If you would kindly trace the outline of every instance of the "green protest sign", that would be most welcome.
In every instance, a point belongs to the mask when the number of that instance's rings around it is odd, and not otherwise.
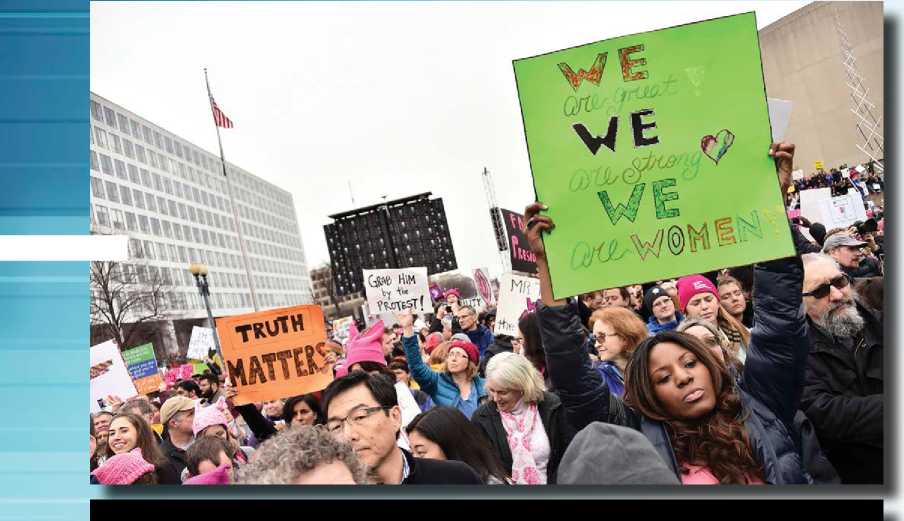
[[[544,239],[555,297],[561,298],[599,289],[674,277],[793,255],[794,251],[773,161],[768,155],[771,136],[754,13],[747,13],[603,41],[513,61],[537,200],[547,204],[557,228]]]

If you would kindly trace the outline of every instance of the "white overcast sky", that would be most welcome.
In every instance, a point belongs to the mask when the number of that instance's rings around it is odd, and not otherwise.
[[[494,276],[501,272],[481,177],[484,166],[492,173],[499,206],[520,212],[534,196],[511,60],[613,37],[754,10],[760,29],[809,2],[598,2],[412,3],[160,2],[91,2],[91,90],[211,152],[218,153],[201,69],[208,67],[213,95],[236,127],[223,133],[226,160],[292,193],[310,269],[329,260],[323,229],[330,214],[391,199],[429,191],[444,200],[459,269],[488,267]]]

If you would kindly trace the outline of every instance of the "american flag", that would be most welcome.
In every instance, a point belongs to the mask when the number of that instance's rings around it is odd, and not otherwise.
[[[233,123],[223,112],[217,105],[213,98],[211,96],[210,101],[214,119],[217,126],[224,128],[233,128]]]

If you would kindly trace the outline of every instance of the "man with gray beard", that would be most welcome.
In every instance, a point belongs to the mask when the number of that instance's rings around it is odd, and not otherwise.
[[[801,399],[801,408],[814,425],[822,448],[840,476],[843,484],[883,484],[883,347],[882,324],[856,301],[857,296],[850,281],[833,258],[824,254],[807,254],[802,256],[805,273],[803,288],[803,299],[808,316],[810,347],[805,386]]]

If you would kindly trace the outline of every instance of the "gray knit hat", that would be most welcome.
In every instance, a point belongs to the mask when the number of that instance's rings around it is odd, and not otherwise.
[[[579,432],[568,447],[559,465],[557,483],[577,485],[681,485],[679,479],[669,468],[643,434],[633,429],[595,421]]]

